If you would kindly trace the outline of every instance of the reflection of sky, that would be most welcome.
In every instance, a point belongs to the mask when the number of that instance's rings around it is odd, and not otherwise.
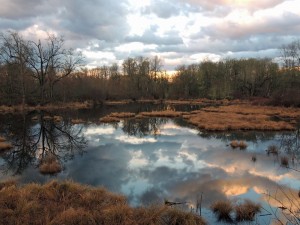
[[[112,191],[124,193],[133,205],[146,204],[153,202],[163,202],[164,199],[188,202],[190,206],[195,206],[197,196],[203,192],[203,206],[207,207],[215,201],[229,198],[237,201],[241,198],[249,198],[253,200],[261,200],[265,199],[263,194],[277,189],[279,183],[295,189],[300,187],[300,176],[298,172],[288,170],[280,167],[279,159],[275,156],[267,156],[265,150],[268,145],[280,142],[278,135],[262,140],[247,142],[250,148],[246,150],[232,150],[228,145],[228,141],[211,137],[202,137],[197,130],[179,126],[170,120],[165,124],[160,126],[160,135],[156,136],[147,135],[142,137],[129,136],[122,131],[122,122],[116,127],[106,124],[97,125],[93,124],[89,125],[85,128],[84,134],[89,142],[87,153],[76,157],[72,160],[65,163],[65,170],[55,178],[62,179],[72,179],[79,182],[93,185],[106,187]],[[32,168],[28,168],[23,175],[23,179],[27,181],[43,181],[54,178],[40,175]],[[255,153],[257,159],[255,163],[250,160]],[[209,220],[214,220],[208,214]]]

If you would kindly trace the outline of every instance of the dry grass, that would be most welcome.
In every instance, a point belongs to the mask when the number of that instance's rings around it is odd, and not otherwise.
[[[108,115],[109,116],[107,116],[100,118],[100,120],[99,121],[103,123],[116,123],[120,122],[120,119],[115,117],[112,117]]]
[[[239,144],[240,149],[242,150],[247,148],[248,146],[246,142],[244,141],[240,141]]]
[[[71,122],[73,124],[80,124],[84,123],[84,120],[80,119],[72,119]]]
[[[55,174],[61,172],[62,168],[62,167],[58,159],[53,155],[48,155],[42,160],[39,167],[39,171],[43,174]]]
[[[236,221],[253,221],[255,217],[255,216],[261,209],[261,205],[253,202],[249,200],[245,200],[245,202],[236,206],[235,208],[236,216]]]
[[[242,113],[242,112],[235,111],[229,106],[224,106],[219,108],[205,108],[201,110],[191,112],[189,115],[184,115],[183,117],[188,122],[196,126],[201,129],[204,129],[210,131],[216,131],[239,130],[270,130],[274,131],[285,130],[294,130],[296,125],[286,121],[273,121],[271,116],[264,113],[259,108],[257,113],[254,113],[255,111],[251,114],[247,111]]]
[[[5,142],[6,140],[7,139],[1,136],[0,137],[0,142]]]
[[[232,140],[234,141],[231,141],[230,145],[232,148],[236,148],[239,147],[239,142],[236,140]]]
[[[238,148],[238,147],[242,150],[247,148],[248,145],[247,144],[245,141],[241,141],[233,140],[232,142],[231,140],[230,146],[233,148]]]
[[[36,121],[40,120],[39,119],[39,117],[37,116],[33,116],[31,119],[31,120]]]
[[[171,118],[178,117],[182,116],[183,113],[182,112],[167,110],[163,111],[158,111],[146,112],[142,112],[138,114],[139,116],[148,117],[169,117]]]
[[[53,116],[53,118],[54,122],[58,123],[62,121],[64,119],[60,116]]]
[[[217,217],[219,221],[226,221],[231,222],[233,221],[232,217],[231,213],[232,214],[234,208],[231,202],[227,200],[223,201],[218,201],[212,204],[210,208],[212,208],[211,209]]]
[[[147,208],[133,208],[128,205],[124,196],[114,194],[109,192],[102,188],[94,188],[67,181],[62,182],[52,181],[43,185],[35,184],[31,184],[21,187],[11,184],[6,184],[5,188],[0,189],[0,212],[1,224],[10,225],[38,225],[42,224],[57,225],[63,224],[66,225],[93,225],[98,224],[121,225],[163,225],[167,224],[174,225],[205,225],[204,219],[196,215],[167,207],[158,205]]]
[[[9,143],[4,141],[6,140],[6,139],[2,137],[0,138],[2,138],[0,142],[0,152],[3,151],[9,150],[13,148],[13,146]]]
[[[115,112],[117,113],[112,113],[109,115],[110,117],[121,118],[131,118],[135,116],[135,113],[125,112]]]

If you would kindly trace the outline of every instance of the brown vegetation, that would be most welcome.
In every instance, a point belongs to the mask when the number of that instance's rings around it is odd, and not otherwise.
[[[218,220],[222,221],[226,221],[230,222],[233,221],[232,218],[231,214],[232,214],[234,208],[231,202],[227,200],[225,201],[218,201],[212,204],[211,207],[212,210],[216,216],[217,216]]]
[[[135,116],[135,113],[125,112],[115,112],[117,113],[112,113],[109,115],[110,117],[121,118],[130,118]]]
[[[253,202],[249,200],[245,200],[245,202],[237,205],[235,208],[236,216],[236,221],[253,221],[255,217],[255,216],[261,209],[261,205]]]
[[[275,130],[273,131],[282,130],[295,130],[295,124],[288,121],[276,121],[272,120],[272,117],[276,116],[280,119],[281,118],[300,118],[300,109],[294,108],[271,107],[263,106],[256,106],[244,104],[240,105],[235,105],[216,107],[211,107],[205,108],[201,110],[191,112],[189,115],[182,116],[190,123],[202,129],[210,131],[242,130]]]
[[[163,225],[167,224],[172,225],[200,225],[205,224],[204,220],[199,216],[167,207],[162,205],[152,206],[148,208],[133,208],[128,205],[124,196],[111,193],[102,188],[95,188],[78,184],[73,182],[67,181],[59,183],[58,181],[52,181],[43,185],[35,184],[31,184],[21,187],[16,186],[14,183],[6,183],[0,190],[0,216],[2,224],[11,225],[25,225],[29,224],[34,225],[47,224],[56,225],[60,224],[71,225],[84,225],[107,224],[116,225],[114,224],[131,225]]]
[[[0,136],[0,152],[3,151],[9,150],[10,149],[14,147],[9,143],[7,143],[5,138]]]
[[[120,119],[115,117],[112,117],[108,115],[109,116],[107,116],[100,118],[100,120],[99,121],[103,123],[116,123],[120,122]]]
[[[233,148],[237,148],[238,147],[242,150],[247,148],[247,143],[245,141],[241,141],[233,140],[232,142],[231,140],[230,146]]]
[[[47,155],[41,162],[39,167],[39,171],[43,174],[55,174],[61,172],[62,168],[62,167],[59,161],[56,156],[55,156],[51,154],[49,155]]]
[[[72,124],[80,124],[85,122],[81,119],[73,119],[71,120]]]
[[[145,117],[169,117],[171,118],[178,117],[182,116],[183,113],[182,112],[167,110],[163,111],[158,111],[146,112],[142,112],[137,115],[139,115]]]

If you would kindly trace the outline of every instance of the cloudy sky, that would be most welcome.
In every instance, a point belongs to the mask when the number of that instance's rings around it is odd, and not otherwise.
[[[45,38],[49,32],[65,37],[67,47],[72,47],[82,51],[85,56],[87,65],[92,67],[115,62],[121,63],[124,58],[142,56],[148,57],[157,55],[164,60],[165,69],[170,71],[180,64],[197,63],[204,59],[218,60],[229,57],[275,57],[279,55],[278,47],[300,38],[300,0],[294,0],[84,0],[0,0],[0,31],[15,30],[22,34],[26,38]]]

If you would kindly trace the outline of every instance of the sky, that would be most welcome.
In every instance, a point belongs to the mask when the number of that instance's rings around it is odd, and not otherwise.
[[[280,47],[300,38],[300,0],[62,0],[0,0],[0,32],[5,32],[9,30],[18,31],[25,39],[45,39],[49,33],[64,37],[66,48],[73,48],[82,52],[85,57],[85,64],[89,67],[94,67],[116,63],[121,64],[125,58],[140,56],[148,57],[159,56],[162,60],[166,71],[174,71],[178,65],[197,63],[206,60],[218,61],[227,58],[269,57],[274,58],[280,56]]]

